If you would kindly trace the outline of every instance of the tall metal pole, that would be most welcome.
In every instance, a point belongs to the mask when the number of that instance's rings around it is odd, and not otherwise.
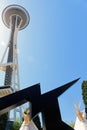
[[[30,18],[28,12],[22,7],[18,5],[11,5],[7,7],[3,10],[2,17],[2,19],[5,25],[9,28],[10,28],[11,32],[10,35],[10,39],[7,47],[4,54],[2,61],[2,63],[6,54],[8,48],[7,64],[6,62],[3,66],[3,62],[2,64],[2,70],[6,71],[5,72],[5,76],[4,83],[5,86],[10,86],[12,88],[13,92],[15,92],[19,90],[20,90],[19,74],[18,63],[18,59],[17,44],[17,37],[18,31],[23,29],[29,24]],[[16,112],[14,112],[14,118],[16,118]],[[5,69],[3,69],[4,66]]]

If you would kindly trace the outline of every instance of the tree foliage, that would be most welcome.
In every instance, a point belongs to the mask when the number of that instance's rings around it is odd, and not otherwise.
[[[0,130],[5,130],[6,129],[6,125],[8,118],[8,113],[6,113],[0,116]]]
[[[82,94],[83,100],[85,107],[86,117],[87,119],[87,81],[83,81],[82,84]]]
[[[19,129],[21,126],[21,121],[20,123],[18,119],[17,118],[11,126],[10,124],[10,130],[19,130]]]
[[[83,81],[82,84],[82,94],[85,107],[87,108],[87,81]]]

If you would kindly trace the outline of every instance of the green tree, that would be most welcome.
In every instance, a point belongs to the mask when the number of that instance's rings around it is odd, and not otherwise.
[[[5,130],[6,129],[6,125],[8,118],[8,113],[6,113],[0,116],[0,130]]]
[[[85,107],[86,118],[87,120],[87,81],[83,81],[82,84],[82,94],[83,100]]]
[[[13,124],[10,125],[10,130],[19,130],[19,129],[21,126],[22,122],[18,122],[20,121],[17,119],[16,119]]]

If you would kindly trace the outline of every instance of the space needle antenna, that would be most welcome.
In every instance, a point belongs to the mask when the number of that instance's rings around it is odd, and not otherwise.
[[[23,7],[19,5],[9,5],[11,6],[7,6],[3,11],[2,14],[2,18],[3,22],[5,25],[5,26],[9,28],[11,32],[10,31],[10,36],[9,41],[6,48],[2,58],[1,61],[0,66],[0,70],[4,71],[5,73],[4,86],[0,87],[1,88],[3,89],[0,89],[0,97],[5,96],[9,94],[20,90],[19,72],[18,63],[18,54],[17,49],[18,51],[17,44],[17,39],[18,31],[23,29],[26,28],[29,23],[30,19],[30,17],[26,9]],[[7,53],[7,60],[5,64],[4,61],[4,60],[6,56]],[[14,118],[16,118],[16,112],[14,112]]]

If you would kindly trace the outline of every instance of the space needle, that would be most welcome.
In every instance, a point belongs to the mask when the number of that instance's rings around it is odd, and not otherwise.
[[[4,85],[0,87],[0,97],[2,97],[10,94],[20,90],[20,81],[19,76],[18,59],[18,54],[17,49],[18,51],[17,45],[17,41],[18,31],[23,29],[27,27],[30,21],[30,17],[29,14],[25,8],[19,5],[14,5],[16,4],[8,6],[3,10],[2,14],[2,18],[3,22],[4,23],[6,27],[10,29],[10,36],[9,41],[7,45],[1,60],[0,65],[0,70],[4,71],[5,72]],[[16,118],[16,110],[14,113],[14,118]],[[4,62],[6,56],[7,56],[7,60],[8,61]]]

